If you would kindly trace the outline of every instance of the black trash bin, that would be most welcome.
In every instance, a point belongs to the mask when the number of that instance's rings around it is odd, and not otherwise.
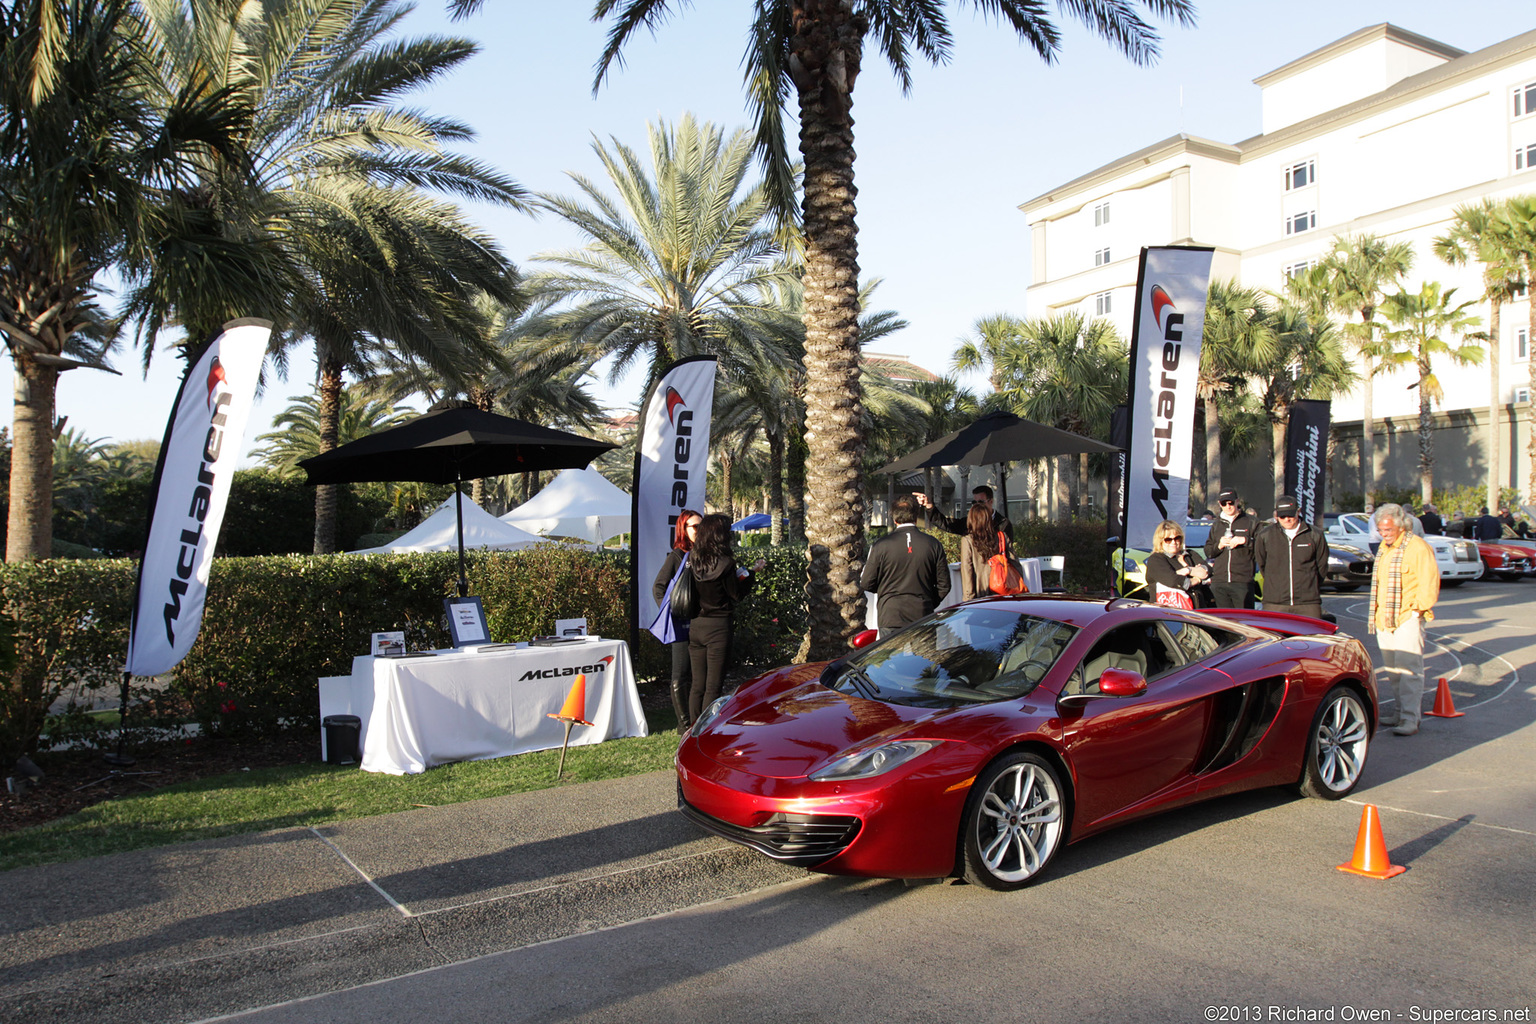
[[[357,715],[332,715],[323,718],[322,723],[324,731],[326,750],[326,762],[332,764],[352,764],[360,761],[360,742],[361,720]]]

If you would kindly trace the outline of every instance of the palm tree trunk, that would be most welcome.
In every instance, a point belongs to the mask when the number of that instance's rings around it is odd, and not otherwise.
[[[784,453],[785,446],[783,434],[777,431],[768,431],[766,436],[769,450],[769,487],[768,510],[772,519],[770,530],[770,542],[774,547],[782,544],[784,539],[785,500],[784,487]]]
[[[734,461],[734,454],[728,449],[721,449],[716,456],[721,468],[721,511],[731,521],[735,519],[732,500],[733,484],[732,473]]]
[[[1421,498],[1424,503],[1432,502],[1434,467],[1433,437],[1432,433],[1433,419],[1431,400],[1426,385],[1431,370],[1427,353],[1421,350],[1418,361],[1419,381],[1418,391],[1419,395],[1418,441],[1421,480]],[[1489,505],[1490,509],[1496,509],[1497,505]]]
[[[1490,401],[1486,443],[1488,451],[1488,472],[1486,504],[1492,510],[1497,510],[1500,504],[1500,491],[1502,480],[1500,440],[1500,411],[1502,404],[1500,373],[1501,344],[1500,339],[1501,317],[1501,300],[1495,295],[1490,295],[1489,350]]]
[[[805,544],[806,441],[802,430],[791,434],[786,441],[786,522],[789,544]]]
[[[13,421],[6,562],[48,558],[51,554],[52,522],[54,420],[58,368],[40,365],[23,353],[13,353],[14,373]]]
[[[322,360],[319,370],[319,452],[323,454],[336,448],[338,440],[343,366],[334,359]],[[336,535],[340,485],[323,485],[316,486],[315,509],[314,554],[334,553],[337,549]]]
[[[864,444],[858,338],[858,267],[855,207],[852,89],[860,68],[865,22],[855,18],[847,0],[803,0],[795,6],[790,65],[799,99],[801,154],[803,158],[804,300],[808,473],[807,541],[808,547],[808,631],[800,650],[801,661],[831,658],[846,652],[850,637],[863,628],[864,602],[860,578],[865,556],[862,462]]]
[[[1271,417],[1271,471],[1277,490],[1283,488],[1285,473],[1284,459],[1286,430],[1288,425],[1288,408],[1281,406]]]
[[[1207,507],[1211,507],[1210,502],[1213,497],[1219,495],[1222,489],[1222,476],[1223,470],[1220,440],[1219,409],[1213,396],[1205,399],[1205,412],[1204,423],[1205,427],[1206,487]]]

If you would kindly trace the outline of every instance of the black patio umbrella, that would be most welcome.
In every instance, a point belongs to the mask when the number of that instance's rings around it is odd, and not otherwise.
[[[463,547],[462,492],[457,485],[480,478],[516,473],[586,467],[593,459],[618,445],[468,407],[455,407],[425,414],[399,426],[376,433],[298,463],[307,472],[309,485],[381,481],[405,481],[456,484],[459,544],[459,596],[467,594]]]
[[[1007,509],[1006,483],[1000,464],[1006,462],[1082,453],[1107,453],[1119,451],[1115,446],[1001,411],[985,414],[974,422],[935,441],[881,468],[880,473],[903,473],[931,467],[983,465],[999,464],[998,478],[1002,493],[1002,509]]]

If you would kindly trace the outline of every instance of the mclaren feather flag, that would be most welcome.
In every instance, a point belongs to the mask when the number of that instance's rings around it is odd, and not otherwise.
[[[242,319],[229,322],[183,379],[161,447],[145,545],[133,609],[126,672],[131,675],[152,676],[169,670],[185,656],[198,635],[213,552],[240,452],[272,326],[268,320]]]
[[[1194,413],[1207,294],[1213,249],[1196,247],[1142,248],[1130,361],[1129,420],[1124,540],[1128,548],[1149,549],[1155,527],[1164,520],[1182,521],[1188,513]]]
[[[651,587],[670,549],[679,512],[685,508],[703,512],[716,364],[715,356],[697,356],[675,362],[661,374],[645,403],[636,449],[632,519],[632,604],[635,635],[654,620],[659,609]]]

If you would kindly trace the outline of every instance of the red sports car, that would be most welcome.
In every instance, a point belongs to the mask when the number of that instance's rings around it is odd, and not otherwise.
[[[1353,790],[1361,775],[1378,713],[1371,661],[1360,643],[1318,620],[1258,611],[1187,612],[1127,599],[1099,600],[1039,595],[979,600],[946,610],[835,661],[773,670],[709,706],[677,754],[680,807],[695,823],[782,861],[829,873],[900,878],[959,877],[997,889],[1018,889],[1038,876],[1064,844],[1145,815],[1224,794],[1271,785],[1296,785],[1307,795],[1336,800]]]
[[[1517,580],[1524,576],[1533,574],[1533,552],[1527,548],[1492,542],[1478,541],[1477,545],[1480,557],[1485,567],[1484,579],[1493,574],[1506,581]]]

